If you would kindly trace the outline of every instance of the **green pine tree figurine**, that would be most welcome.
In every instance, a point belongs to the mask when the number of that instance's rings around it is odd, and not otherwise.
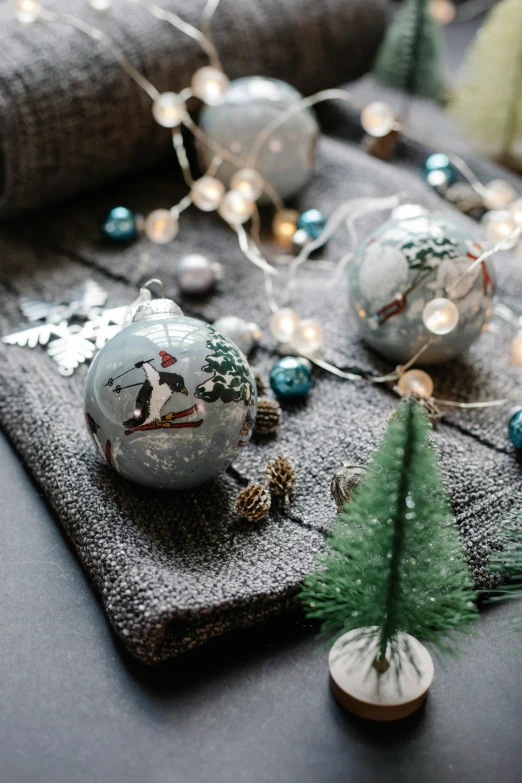
[[[492,602],[504,600],[515,600],[522,608],[522,512],[517,509],[510,517],[502,528],[498,541],[500,548],[492,553],[489,564],[491,573],[495,576],[499,576],[507,582],[493,590]],[[522,633],[522,609],[520,614],[511,618],[511,629]]]
[[[400,681],[406,660],[420,671],[423,662],[415,663],[414,639],[431,642],[443,649],[450,649],[453,631],[462,630],[477,617],[471,579],[443,485],[436,453],[429,437],[431,426],[424,410],[414,397],[403,399],[391,420],[383,440],[370,462],[361,483],[357,486],[327,540],[327,548],[318,561],[318,571],[306,578],[301,596],[307,616],[321,621],[323,632],[352,631],[350,638],[358,644],[358,656],[363,659],[372,653],[365,670],[373,667],[382,677],[389,668]]]
[[[497,158],[513,168],[522,168],[522,0],[501,0],[490,12],[474,42],[469,48],[448,112],[464,131],[467,139],[481,152]]]
[[[416,95],[441,101],[445,99],[444,58],[444,43],[441,30],[438,24],[433,18],[429,9],[429,0],[403,0],[402,6],[391,23],[377,54],[373,70],[376,77],[383,85],[395,88],[410,95]]]

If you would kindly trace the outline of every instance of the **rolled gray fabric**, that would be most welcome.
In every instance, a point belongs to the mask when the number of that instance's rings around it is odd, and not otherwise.
[[[253,439],[230,470],[216,482],[191,492],[163,493],[133,485],[109,469],[94,450],[83,420],[84,367],[68,380],[60,376],[43,350],[0,345],[0,423],[47,497],[100,596],[114,630],[137,657],[150,664],[187,650],[227,630],[261,621],[289,606],[337,514],[329,483],[342,462],[365,464],[379,443],[398,398],[386,387],[342,380],[316,371],[313,390],[302,404],[284,404],[283,422],[275,439]],[[164,169],[116,186],[101,196],[85,198],[35,217],[6,229],[0,239],[2,298],[0,332],[4,334],[22,324],[19,307],[20,296],[58,296],[89,275],[108,290],[114,307],[134,299],[139,281],[155,276],[164,280],[167,294],[181,303],[185,313],[211,321],[229,313],[257,321],[266,332],[251,361],[266,375],[278,355],[268,329],[270,311],[262,293],[262,273],[245,260],[230,229],[218,217],[192,209],[182,215],[180,232],[173,245],[153,246],[144,239],[124,250],[109,248],[98,241],[98,216],[120,201],[142,212],[171,203],[184,192]],[[479,411],[448,409],[434,437],[445,481],[478,587],[490,586],[486,557],[505,513],[512,507],[520,480],[520,464],[507,436],[506,410],[496,408]],[[370,158],[359,147],[322,137],[319,144],[317,172],[299,207],[319,207],[329,216],[344,199],[408,192],[409,198],[470,226],[474,225],[445,204],[425,185],[418,173]],[[307,269],[300,278],[297,308],[303,316],[318,317],[326,328],[325,357],[341,366],[356,366],[380,372],[392,369],[357,340],[344,286],[328,287],[324,272]],[[496,399],[519,390],[519,370],[510,363],[508,346],[487,332],[462,359],[430,370],[438,397],[463,400]],[[291,458],[299,476],[291,505],[276,505],[264,521],[252,525],[234,514],[234,497],[249,482],[262,480],[266,461],[282,453]],[[225,264],[226,274],[218,292],[200,301],[183,299],[174,282],[173,260],[193,251],[212,254]],[[522,293],[518,260],[505,253],[497,268],[502,301],[517,309]],[[328,256],[338,258],[347,250],[345,234],[329,241]],[[360,227],[360,237],[387,216],[374,215]],[[499,173],[489,166],[491,178]]]
[[[173,153],[170,131],[157,125],[151,116],[151,98],[131,80],[107,48],[68,25],[42,20],[25,26],[15,21],[10,3],[0,4],[0,113],[2,174],[0,192],[0,219],[55,201],[132,170],[138,169]],[[212,22],[213,36],[225,69],[230,78],[252,74],[272,76],[288,81],[305,95],[358,77],[369,68],[386,23],[386,0],[222,0]],[[131,62],[160,91],[178,91],[189,85],[193,71],[209,62],[199,43],[129,0],[114,0],[111,11],[98,13],[79,0],[51,0],[43,4],[48,11],[73,14],[108,34],[119,45]],[[158,4],[197,26],[205,0],[165,0]]]

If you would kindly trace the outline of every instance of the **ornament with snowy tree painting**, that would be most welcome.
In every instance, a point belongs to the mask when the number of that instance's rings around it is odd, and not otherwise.
[[[243,401],[246,406],[254,404],[255,393],[252,373],[246,359],[234,344],[212,326],[207,326],[209,333],[207,347],[210,352],[206,358],[207,362],[202,368],[202,372],[211,373],[211,377],[203,383],[196,389],[195,396],[207,402],[213,402],[220,400],[225,403]]]
[[[480,336],[491,316],[495,287],[495,277],[491,261],[481,263],[468,273],[462,276],[483,250],[472,234],[458,224],[437,216],[424,215],[405,219],[388,221],[362,243],[349,269],[349,293],[352,306],[362,338],[373,348],[393,362],[407,362],[431,337],[432,343],[422,356],[421,364],[437,364],[454,358],[463,352]],[[435,298],[451,298],[459,311],[459,320],[455,329],[446,335],[432,335],[425,326],[422,317],[426,303]]]

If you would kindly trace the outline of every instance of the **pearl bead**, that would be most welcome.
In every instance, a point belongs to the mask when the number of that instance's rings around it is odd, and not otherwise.
[[[261,332],[258,326],[255,324],[247,322],[242,318],[235,316],[225,316],[214,322],[213,326],[228,338],[233,341],[242,352],[246,355],[254,348],[261,336]]]
[[[39,0],[15,0],[14,5],[14,10],[16,18],[20,23],[26,24],[30,24],[36,21],[41,11],[41,5]]]
[[[376,101],[367,105],[361,113],[361,124],[366,133],[374,137],[384,137],[394,129],[396,122],[395,116],[392,108],[386,103],[380,101]]]
[[[425,176],[425,179],[428,185],[440,193],[444,193],[450,183],[450,179],[447,171],[443,169],[437,169],[429,171]]]
[[[273,337],[280,343],[286,344],[291,342],[293,338],[300,321],[299,316],[290,308],[282,308],[271,316],[269,324],[270,331]]]
[[[429,7],[431,15],[435,21],[444,26],[450,24],[454,19],[456,15],[456,9],[454,3],[449,0],[431,0]]]
[[[484,200],[485,206],[490,210],[496,210],[504,208],[514,200],[517,194],[513,187],[506,181],[500,179],[496,179],[489,182],[486,186],[488,193]]]
[[[522,225],[522,199],[517,199],[510,205],[509,209],[512,219],[517,226]]]
[[[481,222],[485,226],[487,233],[489,239],[496,243],[506,238],[515,230],[516,226],[512,219],[511,214],[508,210],[495,210],[485,213]]]
[[[113,241],[119,243],[128,243],[135,239],[137,235],[137,222],[136,217],[130,209],[122,206],[117,206],[110,211],[102,224],[101,229],[104,236]]]
[[[272,229],[275,239],[280,243],[284,245],[290,245],[297,229],[297,222],[299,218],[299,214],[297,210],[291,209],[283,209],[276,212],[272,222]]]
[[[191,195],[192,201],[196,207],[203,211],[208,212],[217,210],[225,194],[225,186],[217,179],[210,176],[204,176],[194,182],[191,189]]]
[[[424,174],[427,182],[433,186],[437,186],[438,183],[444,181],[448,184],[452,183],[455,178],[455,171],[447,155],[443,153],[434,153],[427,158],[424,165]],[[443,179],[442,174],[445,175]]]
[[[432,334],[439,335],[445,335],[453,331],[457,326],[459,319],[459,311],[455,304],[451,300],[444,298],[437,298],[428,302],[424,308],[422,317],[425,326]]]
[[[297,227],[298,230],[305,230],[313,240],[317,239],[320,235],[325,227],[326,223],[326,219],[322,213],[317,209],[309,209],[301,214],[298,220]]]
[[[312,319],[304,319],[299,322],[292,339],[292,346],[301,353],[308,354],[315,354],[323,347],[324,341],[324,331],[322,326],[316,321]]]
[[[522,448],[522,410],[517,410],[512,416],[509,422],[508,431],[510,439],[515,448],[520,449]]]
[[[312,240],[309,234],[304,229],[296,230],[292,238],[292,248],[293,252],[297,255],[301,251],[303,247],[312,242]]]
[[[434,388],[433,382],[430,376],[425,371],[414,369],[406,372],[398,379],[398,387],[399,393],[403,396],[409,393],[413,393],[424,399],[428,399],[432,396]]]
[[[204,66],[197,70],[193,75],[191,85],[194,96],[198,98],[208,105],[213,106],[222,103],[223,97],[229,86],[229,78],[220,70],[211,66]]]
[[[255,209],[255,203],[247,199],[238,191],[230,190],[224,196],[219,207],[219,213],[225,221],[233,225],[237,225],[242,224],[249,220]]]
[[[293,398],[306,396],[310,390],[312,385],[312,375],[310,363],[300,357],[289,356],[283,358],[276,363],[269,374],[270,386],[278,398]]]
[[[112,7],[112,0],[89,0],[89,4],[94,10],[101,11],[105,11]]]
[[[190,254],[180,259],[176,267],[175,271],[178,284],[182,292],[189,295],[199,295],[207,293],[214,285],[217,279],[221,279],[223,271],[223,267],[216,262],[201,254]]]
[[[237,171],[232,177],[230,183],[231,189],[240,192],[247,200],[255,202],[262,194],[264,187],[264,181],[261,175],[256,170],[244,168]]]
[[[157,244],[167,244],[175,238],[179,229],[179,222],[177,218],[173,216],[169,210],[165,209],[158,209],[151,212],[147,217],[145,223],[145,232],[147,237],[153,242]]]
[[[179,126],[183,120],[186,114],[186,108],[184,103],[178,94],[173,92],[164,92],[153,103],[152,111],[154,119],[162,126],[166,128],[173,128]]]
[[[511,344],[511,357],[513,362],[518,366],[522,367],[522,332],[518,332],[513,338]]]

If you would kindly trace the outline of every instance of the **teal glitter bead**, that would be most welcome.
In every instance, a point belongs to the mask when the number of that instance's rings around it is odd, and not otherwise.
[[[518,449],[522,449],[522,410],[517,410],[512,416],[509,422],[508,433],[509,431],[509,437],[513,445]]]
[[[424,175],[428,184],[437,184],[433,180],[432,182],[433,172],[442,172],[446,184],[451,184],[455,179],[455,171],[447,155],[443,153],[434,153],[427,158],[424,165]]]
[[[125,207],[121,206],[117,206],[110,211],[102,224],[101,230],[105,237],[117,243],[127,243],[133,241],[137,235],[137,227],[136,218],[132,211]]]
[[[310,365],[308,361],[299,357],[289,356],[278,361],[271,370],[269,378],[271,387],[276,396],[280,398],[288,398],[305,397],[311,389],[312,383],[312,375]]]
[[[301,214],[298,220],[297,227],[298,230],[303,229],[313,240],[317,239],[323,230],[326,224],[326,219],[322,213],[317,209],[309,209]]]

